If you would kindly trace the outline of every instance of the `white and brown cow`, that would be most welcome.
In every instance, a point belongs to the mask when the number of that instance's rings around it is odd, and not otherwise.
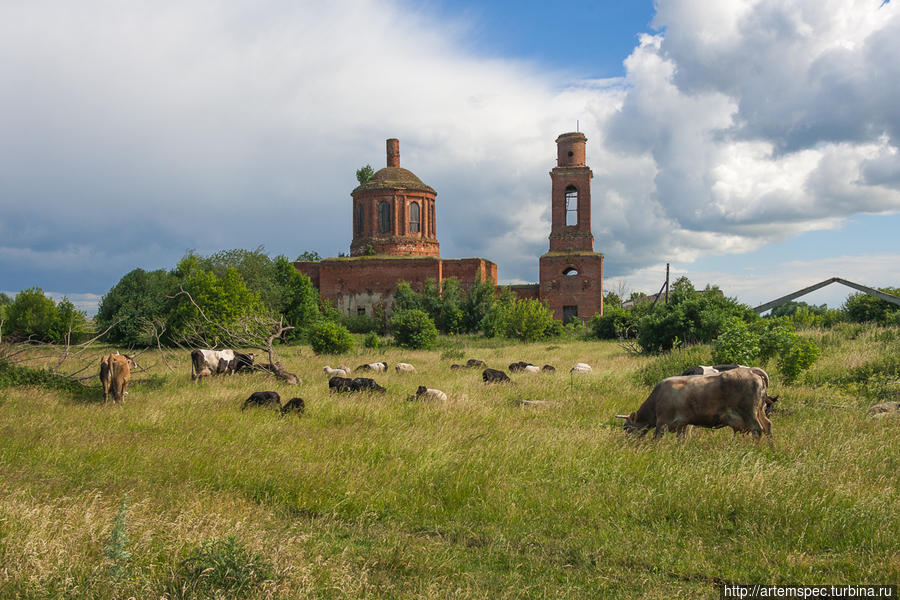
[[[668,431],[675,431],[680,438],[688,425],[712,428],[728,426],[736,432],[749,432],[758,438],[764,433],[771,437],[771,423],[765,413],[766,399],[766,382],[758,371],[743,367],[701,377],[693,376],[670,377],[659,382],[639,409],[629,415],[616,415],[625,420],[624,426],[626,431],[643,435],[651,428],[655,428],[654,438],[658,438]]]
[[[197,381],[206,376],[225,373],[232,374],[246,368],[252,367],[254,354],[250,353],[239,353],[230,349],[218,350],[194,349],[191,354],[192,364],[192,381]]]

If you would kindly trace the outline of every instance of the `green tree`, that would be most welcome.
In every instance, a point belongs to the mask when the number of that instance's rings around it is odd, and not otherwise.
[[[495,301],[495,295],[496,286],[490,281],[482,281],[480,272],[476,283],[467,293],[461,303],[462,317],[461,329],[468,333],[475,333],[481,329],[483,319]]]
[[[897,316],[900,311],[900,306],[891,303],[872,295],[862,293],[850,295],[842,307],[849,321],[862,323],[871,322],[884,325],[895,324],[897,320]],[[878,289],[879,291],[896,296],[900,296],[900,288],[883,287]]]
[[[553,323],[553,315],[547,305],[536,299],[519,299],[509,306],[506,316],[506,336],[528,342],[542,338]]]
[[[427,313],[418,309],[404,310],[395,312],[391,321],[392,330],[398,345],[405,348],[416,349],[426,349],[432,347],[437,340],[438,332],[434,323]]]
[[[298,262],[302,261],[306,261],[317,262],[322,260],[322,258],[317,251],[311,251],[307,250],[298,255],[298,256],[295,260]]]
[[[283,315],[288,324],[294,326],[295,330],[289,332],[291,338],[301,337],[311,325],[322,318],[319,308],[319,295],[308,276],[299,272],[284,255],[279,255],[273,263],[273,281],[278,293],[274,308],[276,313]]]
[[[607,309],[621,308],[622,304],[622,300],[620,296],[614,292],[610,291],[604,295],[604,311]]]
[[[277,310],[281,298],[282,292],[276,283],[274,273],[274,263],[264,251],[264,246],[259,246],[255,250],[235,249],[223,250],[204,258],[199,256],[199,264],[202,269],[213,272],[220,280],[224,278],[228,269],[233,268],[240,275],[248,289],[258,294],[265,306],[271,310]]]
[[[173,295],[178,289],[178,278],[174,275],[161,270],[147,272],[138,268],[124,275],[119,281],[101,300],[95,320],[99,331],[109,330],[106,338],[111,342],[131,347],[136,346],[148,346],[156,342],[152,332],[151,323],[160,326],[166,321],[167,297]]]
[[[712,359],[715,364],[737,364],[752,365],[760,354],[759,337],[750,328],[747,323],[737,317],[733,316],[728,318],[723,330],[713,343]]]
[[[49,335],[52,340],[57,343],[77,343],[82,337],[87,330],[87,319],[85,315],[82,311],[77,310],[73,303],[65,297],[56,305],[56,315],[54,321],[49,330]]]
[[[248,289],[241,276],[234,267],[228,267],[222,277],[203,269],[199,260],[189,254],[179,262],[174,273],[181,278],[181,288],[186,294],[179,293],[167,301],[168,339],[178,341],[200,338],[210,345],[215,345],[221,337],[222,329],[233,326],[244,318],[263,315],[266,311],[257,293]]]
[[[342,354],[348,352],[352,349],[354,344],[353,339],[349,331],[343,326],[336,322],[323,320],[313,324],[309,329],[308,338],[315,354]]]
[[[424,310],[424,304],[421,295],[414,291],[408,282],[404,281],[400,281],[397,286],[394,295],[394,311],[401,311],[417,309]]]
[[[374,174],[374,170],[371,166],[367,164],[356,171],[356,178],[360,185],[362,185],[368,182]]]
[[[57,316],[57,308],[53,300],[45,296],[40,286],[20,291],[6,309],[7,319],[3,326],[4,334],[17,339],[29,339],[48,342],[52,340],[51,335],[51,329],[56,322]]]
[[[631,312],[625,310],[620,307],[604,308],[604,315],[594,315],[589,322],[593,335],[599,339],[617,339],[621,337],[625,337],[629,326],[633,325],[634,321]]]
[[[486,338],[502,336],[506,334],[508,318],[511,308],[515,301],[515,296],[509,287],[501,287],[499,295],[486,311],[480,325]]]

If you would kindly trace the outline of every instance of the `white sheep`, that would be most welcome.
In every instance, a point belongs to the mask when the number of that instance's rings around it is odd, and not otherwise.
[[[424,386],[419,386],[415,395],[417,399],[424,400],[430,400],[447,401],[447,395],[442,391],[435,389],[427,388]]]
[[[397,373],[415,373],[416,369],[412,364],[400,362],[395,365],[395,369]]]
[[[592,369],[591,366],[585,363],[576,363],[570,371],[572,373],[576,373],[585,374],[592,373]]]
[[[327,365],[323,368],[323,372],[329,377],[339,376],[342,377],[349,377],[349,371],[341,367],[336,368],[332,368]]]

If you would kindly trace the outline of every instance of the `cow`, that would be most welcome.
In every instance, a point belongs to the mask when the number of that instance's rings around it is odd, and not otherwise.
[[[387,370],[388,364],[385,362],[375,362],[361,365],[356,368],[357,371],[365,371],[384,372]]]
[[[340,367],[332,369],[329,365],[323,366],[323,372],[330,377],[338,376],[343,377],[349,377],[350,372]]]
[[[244,402],[241,409],[242,411],[251,406],[266,407],[272,407],[278,409],[282,408],[279,393],[272,391],[264,391],[262,392],[254,392]]]
[[[126,391],[130,378],[130,370],[137,367],[137,364],[131,355],[122,355],[117,352],[116,354],[111,354],[101,358],[99,376],[104,396],[104,402],[107,402],[110,392],[112,393],[114,402],[122,401],[127,393]]]
[[[570,371],[570,373],[581,374],[587,374],[592,373],[592,369],[589,364],[583,363],[576,363]]]
[[[703,377],[689,376],[678,376],[665,379],[656,385],[651,393],[638,410],[628,415],[616,415],[624,420],[624,429],[630,433],[636,433],[643,437],[650,428],[655,428],[654,438],[660,438],[666,431],[675,431],[679,437],[683,437],[686,426],[691,425],[712,428],[728,426],[735,432],[749,432],[758,438],[764,433],[771,437],[771,423],[765,414],[766,386],[762,377],[750,368],[738,368],[724,372]]]
[[[711,366],[698,366],[687,369],[681,375],[683,376],[712,375],[740,368],[748,369],[762,379],[767,390],[769,383],[769,377],[764,369],[757,367],[748,367],[744,365],[730,364],[722,364]],[[766,416],[771,415],[775,410],[774,405],[778,400],[778,396],[773,397],[769,396],[766,391],[764,408]]]
[[[425,400],[447,401],[447,395],[442,391],[436,389],[428,388],[425,386],[418,386],[415,396],[416,399]]]
[[[488,368],[483,371],[482,376],[484,383],[508,383],[512,381],[504,371]]]
[[[397,373],[415,373],[416,369],[412,364],[400,362],[395,365],[395,369]]]
[[[290,400],[281,407],[281,414],[282,416],[290,412],[294,412],[298,415],[304,414],[305,408],[305,403],[303,399],[298,397],[295,397]]]
[[[523,361],[519,361],[511,364],[508,366],[508,370],[513,373],[517,372],[521,372],[525,370],[529,366],[535,366],[529,363]]]
[[[553,373],[557,370],[552,365],[546,364],[541,368],[541,372],[548,373]]]
[[[251,352],[246,354],[236,352],[230,349],[220,350],[206,350],[196,349],[191,352],[192,366],[192,381],[196,382],[203,377],[215,374],[230,373],[232,374],[236,372],[252,366],[254,356]]]

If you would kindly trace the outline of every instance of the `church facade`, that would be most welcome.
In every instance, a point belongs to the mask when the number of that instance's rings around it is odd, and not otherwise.
[[[390,138],[386,143],[386,167],[379,170],[366,182],[352,191],[352,238],[349,257],[328,258],[321,261],[301,261],[293,263],[298,270],[309,276],[323,298],[330,300],[344,315],[373,314],[380,308],[390,311],[397,284],[406,280],[414,290],[421,291],[429,278],[439,283],[450,276],[459,279],[462,289],[469,289],[478,281],[498,282],[497,264],[483,258],[446,259],[440,257],[436,217],[436,191],[408,170],[400,167],[399,140]],[[551,227],[549,251],[540,257],[540,280],[538,284],[511,286],[520,298],[537,298],[547,303],[557,320],[586,319],[603,310],[603,255],[594,252],[591,225],[590,169],[585,164],[586,137],[580,133],[567,133],[557,137],[558,164],[551,172]]]

